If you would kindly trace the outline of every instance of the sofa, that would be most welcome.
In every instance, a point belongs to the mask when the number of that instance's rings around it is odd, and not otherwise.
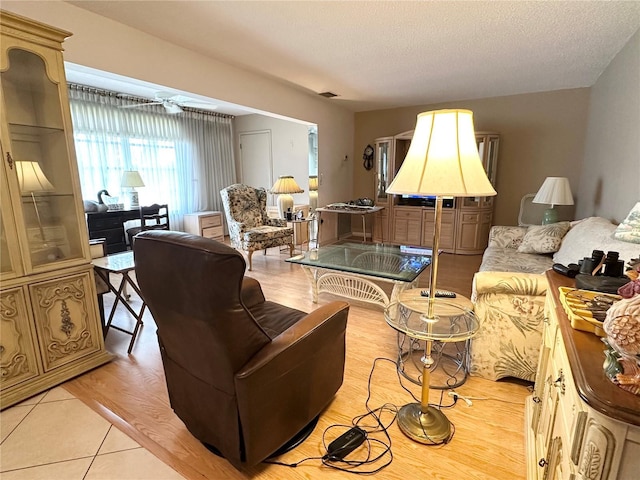
[[[556,263],[564,264],[577,263],[584,257],[590,257],[593,250],[616,251],[625,263],[640,256],[640,244],[624,242],[612,237],[617,226],[605,218],[590,217],[576,222],[560,222],[556,224],[524,227],[518,226],[493,226],[490,232],[488,246],[484,253],[481,265],[473,280],[472,297],[475,312],[481,323],[481,328],[471,342],[470,359],[470,374],[493,380],[508,377],[514,377],[529,381],[535,381],[544,320],[544,307],[547,283],[544,273]]]

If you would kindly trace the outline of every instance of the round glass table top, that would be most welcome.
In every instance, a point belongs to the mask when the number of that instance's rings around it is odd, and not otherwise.
[[[413,309],[406,305],[398,302],[393,302],[385,309],[384,314],[385,319],[390,326],[396,330],[416,339],[444,342],[457,342],[466,340],[474,336],[479,328],[479,323],[473,311],[448,299],[435,298],[432,319],[427,315],[428,308]],[[424,304],[428,304],[428,299],[424,298]]]

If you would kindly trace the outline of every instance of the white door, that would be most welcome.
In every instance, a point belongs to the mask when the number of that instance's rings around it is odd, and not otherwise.
[[[241,178],[241,183],[255,187],[262,187],[268,190],[272,187],[273,183],[272,164],[272,155],[271,130],[264,130],[262,131],[243,132],[239,134],[240,144]],[[272,195],[268,195],[268,204],[273,204]]]

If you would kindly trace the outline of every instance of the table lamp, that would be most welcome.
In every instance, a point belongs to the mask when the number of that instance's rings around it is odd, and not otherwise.
[[[22,193],[31,195],[40,232],[43,244],[46,246],[46,241],[36,200],[34,193],[42,192],[53,191],[54,187],[47,178],[41,168],[38,162],[34,161],[22,161],[18,160],[15,163],[19,186]]]
[[[277,205],[280,218],[286,218],[285,213],[289,211],[293,212],[293,208],[294,204],[292,194],[305,192],[300,188],[293,177],[294,176],[280,176],[271,189],[270,193],[278,195]]]
[[[491,196],[497,195],[486,174],[478,152],[473,123],[473,114],[470,110],[449,109],[426,112],[419,114],[409,150],[397,174],[387,189],[385,193],[400,195],[436,196],[434,229],[428,303],[425,314],[421,318],[425,323],[426,331],[431,331],[434,323],[438,321],[437,303],[435,298],[443,196],[466,197]],[[451,437],[451,423],[439,409],[429,406],[429,391],[431,348],[431,341],[427,339],[423,364],[422,391],[421,402],[404,405],[398,413],[398,427],[411,439],[427,444],[445,443]]]
[[[127,189],[126,193],[128,201],[129,208],[139,208],[139,201],[138,192],[136,191],[136,187],[144,187],[145,185],[138,171],[134,170],[127,170],[123,172],[121,183],[121,187]]]
[[[545,210],[542,222],[543,225],[550,224],[558,222],[558,214],[555,205],[573,205],[574,203],[569,182],[567,178],[563,177],[547,177],[532,201],[532,203],[544,204],[548,204],[552,205],[549,209]]]
[[[312,213],[317,207],[318,191],[318,179],[317,175],[309,176],[309,195],[310,209]]]

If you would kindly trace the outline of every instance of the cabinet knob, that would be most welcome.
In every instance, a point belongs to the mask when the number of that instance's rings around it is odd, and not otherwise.
[[[545,458],[543,458],[539,460],[538,464],[540,467],[544,467],[549,464],[548,463]]]

